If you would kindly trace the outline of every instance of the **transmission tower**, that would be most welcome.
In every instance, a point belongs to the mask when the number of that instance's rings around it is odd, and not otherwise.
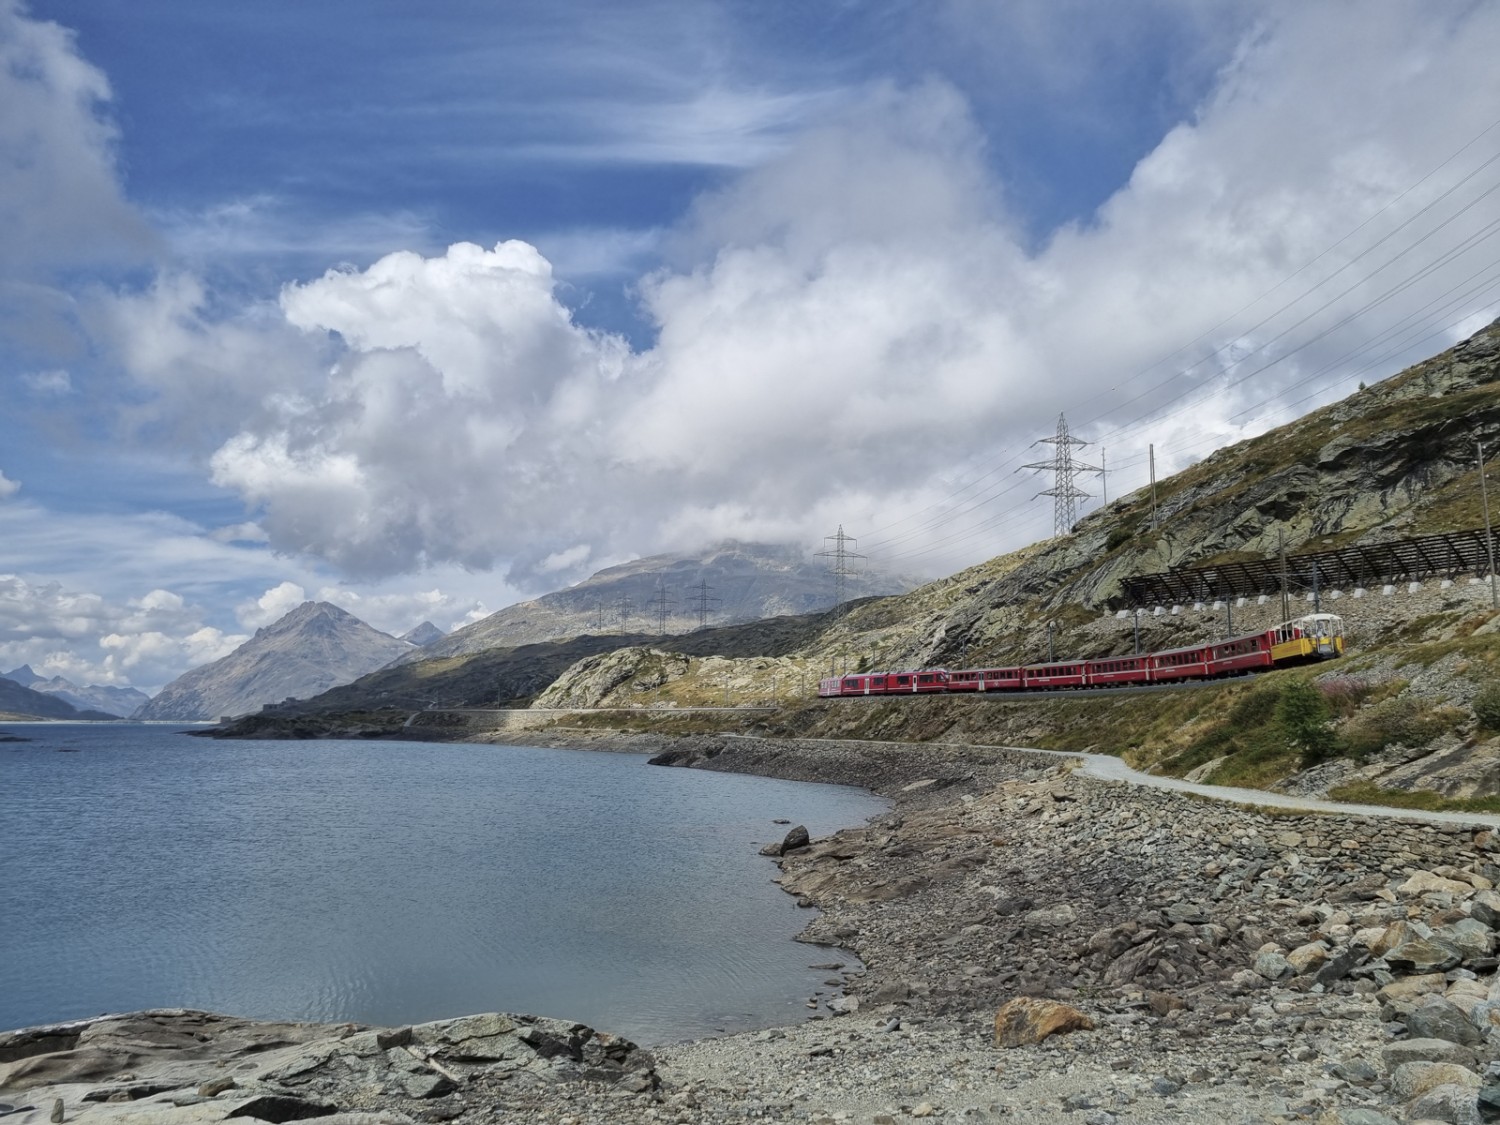
[[[669,607],[675,603],[670,601],[664,585],[659,582],[657,590],[651,602],[651,607],[657,620],[658,628],[658,636],[665,636],[667,632],[667,623]]]
[[[856,539],[846,535],[841,524],[834,535],[825,537],[825,543],[830,545],[823,551],[818,553],[818,557],[830,558],[829,568],[835,579],[836,593],[835,608],[844,604],[847,579],[857,574],[856,570],[850,565],[851,561],[866,559],[864,555],[856,553],[852,548],[858,544]]]
[[[632,610],[632,604],[628,594],[622,593],[617,603],[617,613],[622,633],[628,631],[628,623]]]
[[[1083,463],[1074,458],[1072,449],[1091,444],[1070,435],[1064,414],[1060,414],[1056,436],[1040,439],[1038,444],[1053,444],[1056,451],[1050,460],[1026,465],[1022,468],[1040,471],[1051,471],[1054,475],[1054,486],[1036,495],[1054,497],[1054,536],[1062,536],[1070,533],[1078,517],[1078,501],[1091,495],[1078,487],[1074,481],[1078,473],[1102,473],[1101,468]]]
[[[595,599],[596,621],[596,626],[598,633],[603,634],[605,627],[605,604],[602,596]]]
[[[689,588],[692,603],[696,609],[698,617],[698,625],[700,629],[705,627],[712,607],[720,602],[719,598],[712,596],[712,588],[707,583],[705,578],[697,585]]]

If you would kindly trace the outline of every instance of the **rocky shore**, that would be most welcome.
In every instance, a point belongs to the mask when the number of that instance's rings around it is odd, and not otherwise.
[[[734,737],[595,739],[599,747],[656,751],[658,764],[864,785],[890,798],[892,809],[867,825],[788,849],[778,859],[782,886],[818,911],[804,936],[858,953],[864,972],[830,971],[826,992],[808,998],[809,1023],[644,1051],[616,1037],[560,1021],[491,1014],[402,1029],[255,1023],[190,1012],[149,1013],[0,1035],[0,1099],[7,1121],[75,1121],[323,1120],[332,1123],[451,1121],[587,1123],[777,1121],[887,1125],[922,1118],[1105,1125],[1140,1122],[1316,1122],[1332,1125],[1500,1120],[1500,980],[1495,952],[1500,914],[1500,834],[1483,825],[1259,810],[1081,776],[1067,761],[1019,750],[950,746],[768,741]]]

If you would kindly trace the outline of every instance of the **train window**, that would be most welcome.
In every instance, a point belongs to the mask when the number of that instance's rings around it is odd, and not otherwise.
[[[898,676],[898,686],[908,686],[912,677],[906,675]]]

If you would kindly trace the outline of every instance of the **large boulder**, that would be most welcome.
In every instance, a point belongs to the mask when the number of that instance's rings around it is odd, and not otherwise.
[[[1093,1030],[1096,1025],[1089,1016],[1075,1008],[1053,1001],[1028,997],[1018,997],[1007,1002],[997,1011],[994,1022],[994,1042],[996,1047],[1012,1048],[1039,1044],[1053,1035],[1082,1030]]]

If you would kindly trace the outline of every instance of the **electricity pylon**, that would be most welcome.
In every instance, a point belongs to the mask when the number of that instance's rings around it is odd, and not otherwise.
[[[1052,444],[1056,448],[1052,458],[1046,461],[1028,464],[1022,468],[1040,471],[1051,471],[1054,475],[1054,486],[1036,495],[1054,497],[1054,536],[1062,536],[1070,533],[1078,518],[1078,501],[1091,495],[1078,487],[1074,480],[1078,473],[1102,473],[1101,468],[1083,463],[1073,457],[1073,448],[1091,444],[1070,435],[1064,414],[1060,413],[1056,436],[1038,440],[1038,444]]]
[[[673,603],[669,600],[665,586],[659,583],[657,590],[652,600],[651,606],[657,620],[658,628],[658,636],[665,636],[669,608]]]
[[[698,617],[698,625],[700,629],[705,627],[712,607],[720,602],[719,598],[712,596],[712,588],[707,583],[705,578],[697,585],[689,588]]]
[[[850,566],[850,561],[866,559],[864,555],[856,553],[852,548],[858,544],[856,539],[846,535],[841,524],[834,535],[825,537],[825,543],[832,545],[817,555],[830,559],[829,568],[835,579],[836,593],[835,608],[842,605],[845,600],[846,583],[848,578],[856,575],[857,571]]]

